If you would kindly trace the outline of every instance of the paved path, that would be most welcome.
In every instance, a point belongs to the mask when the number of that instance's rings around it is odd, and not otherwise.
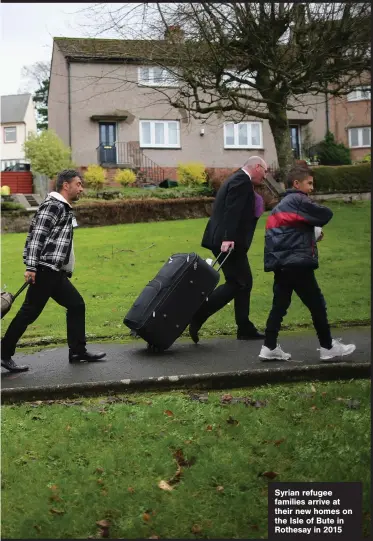
[[[274,381],[285,381],[291,379],[336,379],[340,377],[368,377],[370,368],[371,352],[371,328],[354,327],[347,329],[337,329],[335,337],[342,336],[345,343],[354,342],[357,346],[356,351],[340,363],[320,363],[317,339],[313,331],[288,333],[282,337],[281,344],[284,350],[292,353],[292,360],[287,362],[261,362],[258,357],[262,341],[247,342],[224,338],[205,340],[196,345],[189,340],[176,342],[169,350],[160,354],[155,354],[147,351],[143,340],[137,340],[130,344],[89,344],[89,350],[102,350],[107,352],[106,362],[92,363],[69,364],[67,360],[67,347],[54,348],[27,355],[22,355],[22,350],[14,357],[17,362],[30,365],[30,372],[13,374],[1,369],[3,398],[12,395],[25,395],[29,391],[43,391],[43,395],[57,389],[66,393],[68,389],[78,391],[99,389],[118,390],[123,386],[130,385],[135,382],[143,387],[148,387],[150,382],[187,383],[198,386],[198,381],[219,380],[221,385],[238,385],[234,378],[244,385]]]

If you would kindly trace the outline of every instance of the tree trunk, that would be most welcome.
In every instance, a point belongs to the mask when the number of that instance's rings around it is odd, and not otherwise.
[[[286,105],[277,106],[273,107],[268,107],[271,118],[269,119],[269,123],[274,140],[276,150],[279,169],[279,176],[278,180],[281,182],[285,182],[288,173],[293,163],[293,158],[290,140],[289,127],[287,116]]]

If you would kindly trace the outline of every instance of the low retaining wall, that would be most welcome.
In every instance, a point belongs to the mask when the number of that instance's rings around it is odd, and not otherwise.
[[[366,193],[332,193],[318,194],[312,195],[312,199],[316,201],[326,201],[330,200],[343,201],[352,201],[371,200],[371,193],[370,192]]]

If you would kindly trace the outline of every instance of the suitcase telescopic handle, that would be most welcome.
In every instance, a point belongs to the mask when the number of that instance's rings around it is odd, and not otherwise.
[[[219,271],[222,267],[225,262],[228,258],[233,249],[231,248],[229,248],[224,258],[216,270]],[[212,264],[211,266],[214,267],[215,265],[218,261],[221,256],[222,255],[226,253],[224,252],[220,252],[220,253]]]
[[[17,292],[13,296],[13,300],[15,300],[23,291],[28,285],[32,283],[32,279],[30,277],[27,282],[25,282]]]

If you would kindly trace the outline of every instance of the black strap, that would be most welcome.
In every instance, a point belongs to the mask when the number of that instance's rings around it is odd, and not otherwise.
[[[14,301],[20,294],[21,294],[28,285],[32,282],[31,278],[29,278],[29,280],[23,284],[21,288],[19,289],[15,295],[12,295]]]

